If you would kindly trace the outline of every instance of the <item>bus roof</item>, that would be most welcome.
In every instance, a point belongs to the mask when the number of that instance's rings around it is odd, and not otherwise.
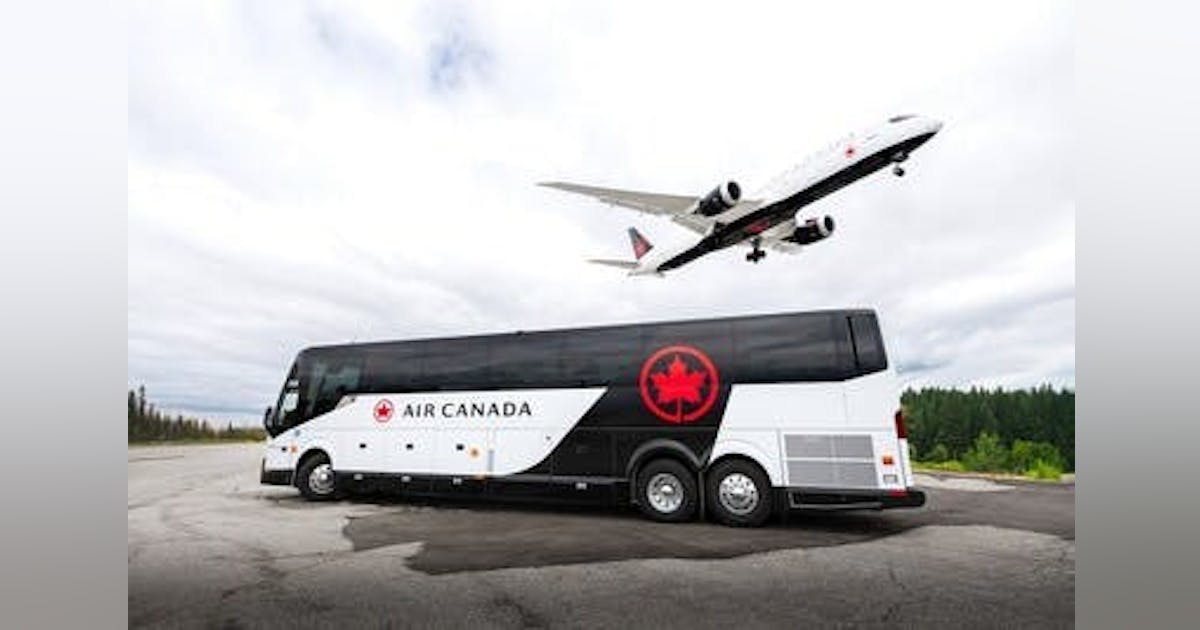
[[[301,350],[301,354],[316,353],[341,349],[363,349],[409,343],[472,339],[485,340],[511,336],[553,334],[563,334],[586,331],[609,331],[624,328],[641,328],[692,324],[723,323],[749,321],[786,317],[798,317],[822,315],[875,315],[875,310],[868,308],[845,308],[843,309],[823,309],[804,311],[796,311],[749,315],[639,322],[531,330],[522,330],[494,333],[483,333],[455,336],[421,337],[409,339],[402,339],[309,346]]]

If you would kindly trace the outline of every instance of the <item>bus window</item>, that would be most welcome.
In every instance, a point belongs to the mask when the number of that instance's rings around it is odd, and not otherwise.
[[[284,393],[280,406],[284,419],[298,408],[299,398],[299,392],[296,390],[291,390]]]
[[[887,360],[876,319],[873,315],[859,314],[850,316],[850,325],[855,352],[856,361],[860,375],[884,370],[887,366]]]
[[[420,364],[425,344],[421,342],[409,342],[375,346],[366,351],[366,373],[361,384],[363,391],[397,393],[417,391],[420,378]]]
[[[269,419],[267,427],[268,432],[274,435],[301,422],[300,405],[300,383],[297,377],[297,367],[293,365],[275,408]]]
[[[314,417],[333,410],[342,397],[358,390],[359,381],[361,370],[358,365],[348,365],[344,364],[329,372],[322,378],[318,390],[313,412]]]
[[[487,341],[477,336],[457,339],[439,340],[424,342],[425,347],[421,362],[420,387],[424,390],[468,390],[479,389],[484,386],[488,367]]]
[[[545,386],[556,384],[562,381],[559,365],[559,357],[565,336],[556,332],[532,336],[521,334],[499,336],[492,339],[489,347],[490,369],[488,380],[491,387],[507,387],[527,385],[531,384]]]
[[[307,420],[328,412],[335,408],[338,402],[345,394],[359,391],[362,360],[359,354],[340,355],[327,353],[301,362],[302,380],[299,397],[299,407],[304,410],[303,419]]]
[[[849,357],[843,356],[841,338],[847,336],[834,326],[833,317],[823,313],[796,317],[765,317],[736,322],[734,326],[735,344],[738,367],[738,380],[745,382],[785,382],[791,380],[817,381],[822,380],[840,380],[846,378],[851,367]]]
[[[572,385],[579,386],[607,385],[616,380],[633,381],[643,360],[642,330],[638,327],[618,327],[616,328],[575,330],[566,335],[560,358],[564,379]]]

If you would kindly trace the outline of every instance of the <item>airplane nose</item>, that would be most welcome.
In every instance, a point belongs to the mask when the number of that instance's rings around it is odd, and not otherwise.
[[[943,125],[942,121],[934,119],[929,119],[929,123],[932,133],[937,133],[942,129]]]

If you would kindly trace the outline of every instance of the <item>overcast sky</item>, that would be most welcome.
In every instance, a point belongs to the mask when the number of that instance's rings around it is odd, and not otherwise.
[[[1070,6],[1056,3],[881,3],[854,12],[847,3],[729,3],[707,8],[691,3],[384,3],[371,9],[322,3],[135,3],[131,9],[129,63],[128,376],[164,408],[216,419],[254,422],[277,394],[290,361],[301,348],[316,344],[853,306],[877,309],[905,385],[1075,386],[1075,208],[1070,180],[1072,61]],[[830,214],[838,221],[835,236],[792,257],[774,253],[753,267],[738,247],[711,255],[661,278],[627,278],[618,270],[586,264],[586,257],[629,257],[625,228],[632,224],[659,245],[690,235],[672,223],[534,185],[537,181],[562,180],[677,194],[701,195],[728,178],[751,191],[817,148],[896,113],[918,113],[944,120],[943,132],[912,155],[903,180],[882,172],[809,206],[799,218]]]

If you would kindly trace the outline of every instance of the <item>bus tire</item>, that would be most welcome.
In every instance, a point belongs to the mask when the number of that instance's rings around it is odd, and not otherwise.
[[[762,525],[772,514],[772,488],[768,478],[758,465],[746,460],[734,458],[721,461],[706,472],[706,504],[712,515],[717,521],[728,526],[749,527]]]
[[[659,522],[683,522],[693,519],[697,509],[699,494],[695,475],[685,466],[675,459],[655,459],[641,467],[637,475],[636,485],[639,508],[648,517]]]
[[[317,453],[306,458],[297,471],[296,484],[302,496],[309,501],[327,501],[339,498],[340,494],[336,484],[336,479],[328,456],[324,453]]]

